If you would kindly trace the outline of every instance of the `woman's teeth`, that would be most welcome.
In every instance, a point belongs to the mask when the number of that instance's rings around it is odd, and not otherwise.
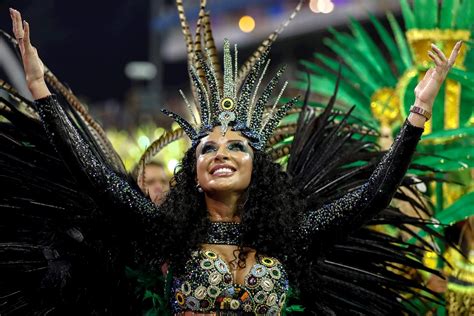
[[[213,175],[226,175],[234,173],[232,172],[234,171],[229,168],[220,168],[216,170],[213,173]]]

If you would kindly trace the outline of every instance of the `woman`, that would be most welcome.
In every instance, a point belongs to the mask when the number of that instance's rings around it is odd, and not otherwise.
[[[225,43],[223,90],[219,89],[214,70],[201,56],[197,55],[208,89],[199,73],[192,68],[190,73],[201,108],[201,125],[195,128],[173,113],[166,112],[178,121],[194,143],[187,153],[175,178],[175,183],[159,208],[96,156],[45,83],[43,65],[30,41],[30,30],[27,21],[23,22],[18,11],[10,9],[14,34],[19,44],[29,90],[36,101],[36,106],[50,140],[79,182],[90,184],[91,195],[126,213],[147,235],[134,244],[138,260],[149,269],[161,270],[169,276],[172,270],[171,299],[173,312],[177,314],[195,314],[212,315],[216,312],[270,314],[280,314],[285,306],[289,285],[299,289],[303,300],[308,303],[308,310],[316,310],[320,301],[308,294],[317,292],[316,261],[308,259],[316,257],[315,253],[328,246],[324,241],[331,239],[341,240],[375,214],[387,206],[406,171],[426,121],[430,118],[431,108],[441,85],[461,48],[461,42],[457,44],[448,60],[434,44],[429,54],[436,67],[429,70],[416,88],[416,99],[410,114],[397,139],[365,184],[333,201],[328,201],[318,208],[309,210],[314,204],[308,202],[303,191],[292,187],[292,179],[275,164],[264,151],[265,145],[279,121],[296,100],[294,99],[279,109],[274,107],[269,117],[262,117],[264,108],[281,73],[280,71],[257,100],[258,75],[264,67],[266,53],[254,64],[238,94],[232,66],[229,44]],[[382,306],[364,312],[371,313],[381,312]],[[312,148],[301,147],[302,153]],[[393,308],[392,303],[385,302],[387,307]],[[356,305],[351,311],[360,311]]]

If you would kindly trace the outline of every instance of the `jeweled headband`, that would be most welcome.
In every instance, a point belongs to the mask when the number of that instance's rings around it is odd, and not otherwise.
[[[287,21],[266,40],[259,48],[252,61],[246,63],[239,71],[237,59],[237,47],[234,48],[234,57],[231,53],[230,43],[227,39],[224,41],[223,72],[222,80],[217,68],[219,63],[211,56],[215,56],[215,47],[205,47],[205,53],[201,49],[201,31],[203,27],[206,34],[210,33],[205,29],[210,27],[208,16],[205,12],[205,1],[201,1],[201,8],[196,33],[196,38],[195,42],[190,35],[181,1],[177,1],[182,27],[188,45],[188,65],[194,98],[194,105],[200,115],[200,121],[196,119],[191,103],[181,90],[180,92],[193,120],[192,124],[177,114],[164,109],[164,113],[175,120],[190,138],[194,146],[216,126],[220,126],[223,135],[230,128],[235,131],[239,131],[248,138],[251,146],[258,150],[262,150],[281,120],[295,103],[298,98],[294,98],[284,105],[277,105],[287,85],[286,81],[271,106],[267,106],[284,71],[285,67],[280,68],[274,77],[270,79],[263,91],[259,94],[259,88],[263,81],[270,62],[267,58],[271,43],[301,8],[301,2]],[[204,41],[213,43],[213,39]]]

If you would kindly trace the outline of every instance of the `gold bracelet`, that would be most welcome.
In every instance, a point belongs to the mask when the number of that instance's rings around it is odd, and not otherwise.
[[[430,120],[432,113],[429,111],[419,106],[413,105],[412,105],[410,109],[410,112],[413,113],[418,114],[426,118],[426,120]]]

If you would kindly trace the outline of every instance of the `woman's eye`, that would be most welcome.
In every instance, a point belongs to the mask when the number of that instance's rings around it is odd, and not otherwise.
[[[240,143],[234,143],[230,144],[228,148],[230,149],[228,150],[239,151],[246,152],[246,149],[245,145],[239,142]]]
[[[201,151],[201,154],[204,154],[215,151],[216,150],[215,146],[207,144],[208,145],[204,145]]]

